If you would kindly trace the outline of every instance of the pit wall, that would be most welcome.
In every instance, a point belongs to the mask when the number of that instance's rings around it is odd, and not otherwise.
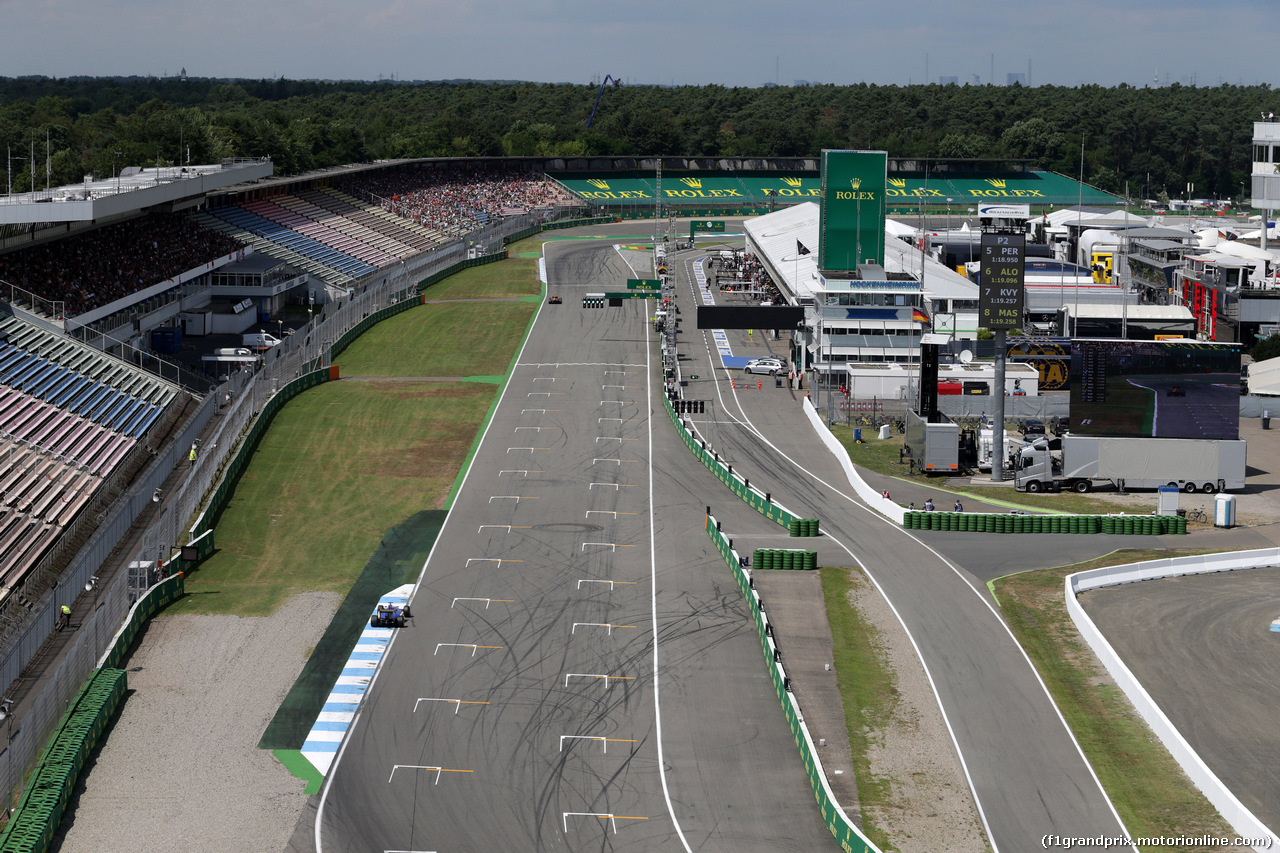
[[[669,398],[663,397],[664,407],[686,445],[700,462],[737,496],[754,509],[770,520],[787,528],[792,536],[816,536],[820,534],[818,520],[800,518],[751,485],[747,480],[732,472],[678,416]]]
[[[1244,806],[1198,755],[1132,673],[1077,600],[1077,594],[1090,590],[1146,580],[1280,565],[1280,549],[1271,549],[1169,558],[1108,567],[1068,575],[1065,580],[1065,600],[1068,612],[1077,629],[1146,722],[1197,787],[1241,838],[1269,839],[1268,843],[1252,848],[1256,850],[1272,850],[1280,845],[1280,838]]]
[[[730,569],[740,591],[747,603],[761,643],[764,660],[812,789],[824,823],[845,852],[880,853],[879,849],[864,836],[840,806],[830,788],[798,703],[790,689],[790,682],[763,603],[753,585],[750,574],[742,565],[742,558],[732,547],[729,539],[721,532],[714,516],[707,514],[705,530]]]

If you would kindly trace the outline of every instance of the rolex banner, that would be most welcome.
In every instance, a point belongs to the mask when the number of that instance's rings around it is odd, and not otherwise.
[[[822,177],[819,258],[819,269],[853,271],[861,263],[883,265],[886,215],[887,151],[823,150],[822,155]]]

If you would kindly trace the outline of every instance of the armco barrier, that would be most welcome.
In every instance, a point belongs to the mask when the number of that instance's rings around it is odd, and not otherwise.
[[[138,634],[152,616],[185,594],[185,571],[171,565],[174,574],[151,588],[135,602],[122,626],[115,636],[110,647],[99,662],[99,667],[113,668],[119,666],[127,654]]]
[[[118,709],[127,687],[127,674],[120,669],[102,668],[94,671],[72,702],[31,775],[18,805],[0,836],[0,853],[28,853],[48,851],[85,762]]]
[[[1196,786],[1215,807],[1237,834],[1243,838],[1270,839],[1268,843],[1253,848],[1260,851],[1280,848],[1280,836],[1265,826],[1222,782],[1199,756],[1128,668],[1077,600],[1078,594],[1092,589],[1168,577],[1280,566],[1280,549],[1270,549],[1169,558],[1102,568],[1068,575],[1065,580],[1065,601],[1068,612],[1080,633],[1137,710]]]
[[[908,511],[903,514],[903,526],[907,529],[1022,534],[1040,534],[1044,533],[1165,535],[1186,533],[1186,518],[1177,516],[1129,515],[1028,515],[1005,513],[971,513]]]
[[[733,574],[735,581],[748,604],[762,647],[765,663],[808,777],[825,825],[846,852],[881,853],[859,830],[842,809],[830,789],[820,761],[796,700],[790,689],[790,683],[764,605],[752,584],[750,576],[742,567],[740,557],[720,530],[714,516],[707,515],[705,529]]]
[[[505,251],[469,259],[465,259],[438,271],[418,282],[417,288],[421,293],[431,286],[465,269],[505,260],[507,256]],[[356,328],[367,329],[372,323],[363,322]],[[419,303],[410,302],[404,307],[413,307]],[[391,314],[378,318],[383,319]],[[377,316],[371,313],[370,317]],[[353,340],[357,335],[349,339]],[[339,351],[335,349],[335,354]],[[353,327],[352,332],[356,331]]]
[[[214,528],[234,489],[239,477],[243,472],[275,415],[290,400],[303,391],[323,383],[331,378],[332,372],[327,367],[304,375],[286,384],[271,397],[246,434],[237,452],[230,460],[201,517],[202,533]],[[391,306],[390,311],[399,306]],[[400,303],[411,305],[416,303]]]
[[[664,405],[669,416],[679,432],[684,442],[699,461],[738,497],[767,518],[791,530],[795,521],[807,522],[799,528],[806,532],[792,533],[801,536],[819,536],[817,519],[801,519],[730,471],[728,467],[719,461],[716,454],[705,447],[702,441],[681,421],[669,399],[664,396]]]

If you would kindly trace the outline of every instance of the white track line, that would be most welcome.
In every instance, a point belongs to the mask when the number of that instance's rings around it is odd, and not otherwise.
[[[656,552],[654,508],[654,473],[653,418],[651,413],[647,419],[649,485],[648,502],[651,578],[651,614],[653,657],[653,685],[655,716],[655,728],[659,767],[664,799],[675,830],[686,853],[692,853],[692,849],[682,830],[672,802],[667,777],[663,746],[659,683],[659,648],[658,615],[656,597],[657,582],[656,575]],[[646,332],[646,401],[653,401],[651,349],[651,336]]]
[[[725,413],[743,426],[798,470],[868,514],[877,521],[890,525],[932,553],[961,579],[990,611],[1000,626],[1006,631],[1044,692],[1050,704],[1102,794],[1115,819],[1125,835],[1129,833],[1095,771],[1030,658],[989,599],[979,591],[957,566],[935,549],[908,531],[901,528],[789,457],[772,443],[751,422],[740,402],[736,389],[731,388],[734,403],[743,418],[737,419],[725,406],[721,380],[715,382],[716,392]],[[845,545],[827,532],[827,536],[849,554],[859,565],[894,612],[916,651],[919,660],[926,673],[960,761],[993,851],[999,853],[965,760],[930,672],[913,635],[887,595],[865,564]],[[710,360],[712,354],[704,333],[704,343]]]

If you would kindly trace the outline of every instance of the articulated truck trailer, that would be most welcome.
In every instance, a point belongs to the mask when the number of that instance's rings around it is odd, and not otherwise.
[[[1096,483],[1111,482],[1119,489],[1152,489],[1170,485],[1188,493],[1198,491],[1208,494],[1242,489],[1245,485],[1246,445],[1245,440],[1225,440],[1080,436],[1067,436],[1062,439],[1061,450],[1051,450],[1048,439],[1038,439],[1020,452],[1015,471],[1015,486],[1019,491],[1036,492],[1068,489],[1083,493],[1091,490]]]

